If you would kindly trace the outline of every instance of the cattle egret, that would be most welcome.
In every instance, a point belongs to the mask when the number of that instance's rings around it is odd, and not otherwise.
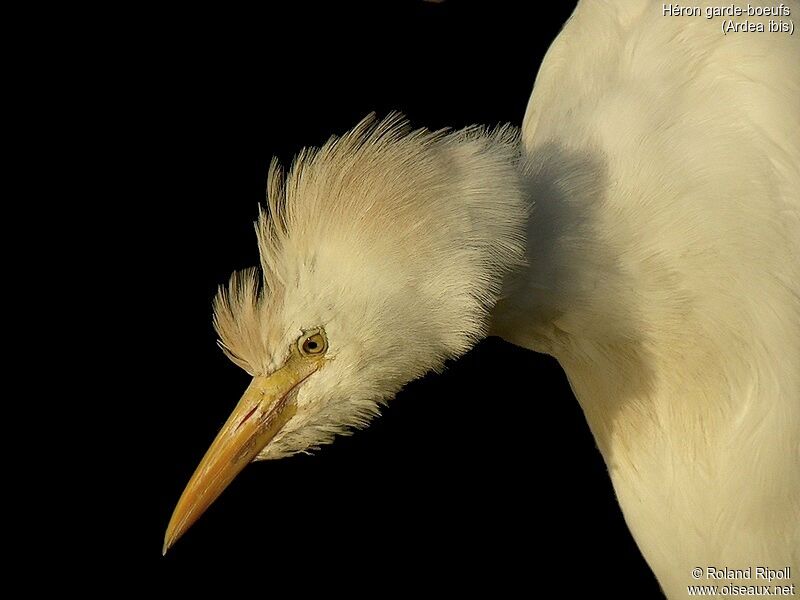
[[[224,353],[254,378],[187,485],[165,533],[165,553],[250,461],[284,457],[332,442],[337,433],[365,426],[406,383],[463,354],[488,334],[556,357],[566,372],[604,458],[627,523],[667,597],[683,598],[692,583],[708,583],[708,568],[726,569],[724,581],[756,586],[756,568],[790,569],[782,584],[793,585],[800,567],[800,38],[785,32],[725,32],[719,17],[666,14],[663,4],[646,0],[582,1],[550,48],[538,74],[521,132],[511,126],[433,132],[410,128],[402,116],[368,117],[347,134],[300,154],[286,174],[274,160],[268,176],[268,205],[256,222],[261,267],[236,274],[214,301],[215,324]],[[781,5],[791,16],[741,16],[755,23],[800,18],[798,2]],[[751,7],[780,10],[752,0]]]

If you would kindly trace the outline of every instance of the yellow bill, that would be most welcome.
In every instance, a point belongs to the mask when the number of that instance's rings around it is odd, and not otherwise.
[[[295,396],[300,385],[320,367],[322,357],[307,357],[294,352],[284,366],[268,376],[255,376],[238,404],[214,440],[188,483],[175,508],[165,534],[163,549],[164,554],[191,526],[219,496],[230,483],[241,471],[274,437],[296,412]]]

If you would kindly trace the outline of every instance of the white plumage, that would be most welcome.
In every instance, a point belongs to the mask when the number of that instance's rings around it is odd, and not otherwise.
[[[662,16],[661,3],[644,2],[582,2],[549,51],[540,70],[523,125],[523,143],[529,163],[526,179],[535,208],[528,230],[530,269],[515,281],[514,292],[498,307],[495,330],[511,342],[553,354],[564,368],[608,466],[626,521],[668,597],[685,597],[692,567],[800,566],[800,40],[787,34],[745,33],[723,36],[716,20]]]
[[[216,323],[224,347],[233,360],[256,378],[186,490],[167,532],[166,547],[174,542],[235,474],[215,480],[210,473],[239,470],[251,457],[274,458],[316,447],[351,427],[361,427],[407,382],[461,354],[488,333],[556,357],[565,369],[607,464],[625,517],[644,555],[669,598],[685,597],[694,567],[800,569],[800,43],[788,33],[723,33],[713,18],[664,16],[662,4],[645,0],[610,2],[583,0],[551,48],[540,69],[519,140],[513,128],[445,133],[409,132],[399,117],[361,124],[346,136],[299,156],[285,180],[274,164],[270,176],[270,210],[257,223],[264,284],[255,270],[236,277],[215,303]],[[271,428],[263,446],[235,432],[255,413]],[[311,330],[323,346],[312,352],[301,343]],[[800,5],[791,2],[792,18],[800,16]]]

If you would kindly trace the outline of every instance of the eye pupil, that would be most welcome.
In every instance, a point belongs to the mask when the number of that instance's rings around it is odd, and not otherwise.
[[[307,343],[307,345],[308,349],[312,350],[316,349],[318,345],[315,341],[311,340],[310,339]]]

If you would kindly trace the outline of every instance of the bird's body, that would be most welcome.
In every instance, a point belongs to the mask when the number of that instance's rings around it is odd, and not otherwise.
[[[402,385],[464,352],[487,332],[556,357],[565,370],[607,464],[628,524],[668,597],[684,597],[695,567],[800,567],[800,80],[798,39],[784,33],[723,35],[713,19],[663,16],[662,4],[642,0],[617,3],[583,0],[542,63],[519,141],[510,129],[446,133],[408,132],[397,119],[359,125],[353,132],[297,159],[285,182],[276,168],[270,177],[270,215],[261,215],[258,228],[263,275],[261,292],[255,271],[235,279],[216,304],[217,327],[227,353],[255,379],[192,479],[169,525],[166,547],[182,534],[242,467],[253,458],[276,458],[329,442],[336,433],[365,424]]]
[[[548,53],[539,73],[523,126],[529,196],[534,205],[528,236],[529,268],[510,285],[514,292],[496,308],[494,330],[511,342],[554,355],[563,366],[603,454],[626,519],[642,551],[669,597],[684,597],[694,567],[800,566],[800,41],[789,36],[752,33],[725,37],[714,20],[662,16],[661,5],[645,2],[582,2]]]

